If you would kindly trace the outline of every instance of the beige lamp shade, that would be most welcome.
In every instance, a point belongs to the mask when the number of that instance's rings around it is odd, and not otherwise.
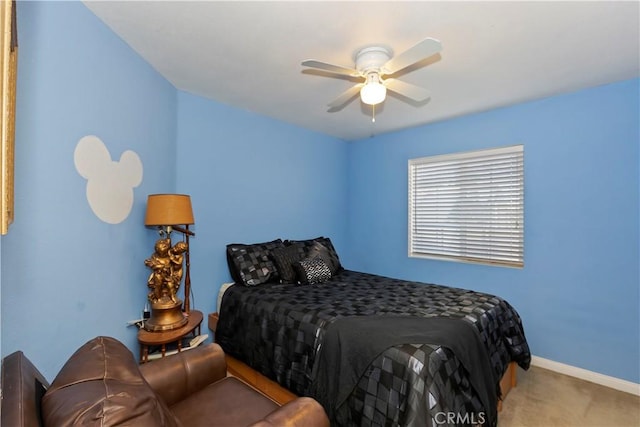
[[[189,195],[177,194],[153,194],[148,196],[147,207],[145,221],[145,226],[157,226],[180,225],[194,224],[194,220],[190,197]]]

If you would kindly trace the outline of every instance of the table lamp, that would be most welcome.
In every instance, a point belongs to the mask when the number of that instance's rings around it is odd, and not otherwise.
[[[144,324],[144,328],[149,331],[165,331],[179,328],[187,323],[187,317],[190,311],[190,279],[189,236],[196,236],[189,229],[189,224],[194,224],[194,220],[190,196],[181,194],[153,194],[148,196],[145,225],[158,227],[161,238],[155,243],[154,252],[144,263],[152,270],[147,282],[150,291],[148,296],[151,306],[151,316]],[[183,273],[183,259],[185,264],[184,273],[184,314],[182,308],[182,302],[177,295]],[[171,232],[175,230],[184,234],[186,240],[178,242],[172,246]]]

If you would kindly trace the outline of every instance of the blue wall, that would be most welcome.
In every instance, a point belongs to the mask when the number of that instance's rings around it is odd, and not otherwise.
[[[456,119],[359,141],[349,145],[349,259],[351,268],[391,276],[479,290],[502,296],[512,303],[522,316],[532,352],[538,356],[635,382],[640,381],[639,364],[640,311],[639,244],[639,83],[637,79]],[[525,144],[525,269],[511,269],[442,261],[407,258],[407,163],[410,158],[510,145]]]
[[[155,235],[142,226],[147,193],[173,190],[175,185],[175,137],[176,93],[173,87],[117,37],[80,2],[20,2],[18,6],[19,51],[16,124],[15,181],[15,221],[7,235],[2,237],[2,355],[21,349],[50,380],[76,348],[97,334],[118,337],[137,353],[136,327],[127,328],[125,322],[140,317],[146,295],[147,269],[142,262],[150,255]],[[116,226],[99,221],[90,208],[85,197],[86,180],[79,175],[74,166],[74,150],[81,137],[92,134],[101,138],[116,161],[125,150],[133,150],[140,156],[144,167],[143,183],[134,190],[134,205],[130,217]]]
[[[252,243],[277,239],[306,239],[323,235],[331,238],[339,254],[347,247],[346,235],[347,203],[347,143],[336,139],[185,93],[178,93],[178,190],[191,194],[194,211],[196,238],[191,240],[192,280],[196,307],[206,313],[214,311],[220,284],[231,281],[225,257],[225,246],[229,243]]]

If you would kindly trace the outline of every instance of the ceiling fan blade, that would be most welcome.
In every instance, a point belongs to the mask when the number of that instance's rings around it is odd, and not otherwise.
[[[330,111],[334,111],[338,110],[352,100],[356,96],[359,94],[360,90],[365,84],[361,83],[353,86],[344,92],[328,105]]]
[[[430,97],[430,93],[427,89],[411,84],[402,81],[397,79],[391,78],[384,80],[384,84],[387,88],[389,90],[416,101],[421,102],[426,100]]]
[[[385,74],[393,74],[413,64],[429,57],[441,51],[442,49],[442,45],[440,41],[433,38],[426,38],[401,54],[395,56],[391,59],[382,67]]]
[[[358,76],[359,74],[357,70],[337,65],[335,65],[323,62],[316,60],[310,59],[302,62],[301,65],[309,67],[315,68],[334,73],[339,74],[351,76]]]

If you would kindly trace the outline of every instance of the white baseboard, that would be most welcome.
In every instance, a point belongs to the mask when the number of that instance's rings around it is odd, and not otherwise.
[[[531,364],[535,366],[587,381],[639,396],[640,396],[640,384],[614,377],[605,375],[595,372],[536,356],[532,356]]]

